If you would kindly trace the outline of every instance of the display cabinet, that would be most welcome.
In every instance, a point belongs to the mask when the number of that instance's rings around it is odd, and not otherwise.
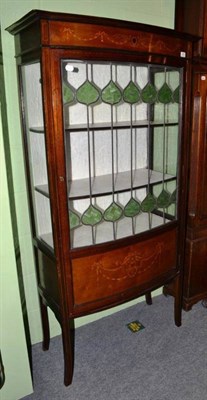
[[[195,47],[193,59],[193,70],[192,101],[191,108],[192,122],[190,166],[188,208],[188,217],[186,241],[186,250],[184,276],[183,297],[183,307],[186,311],[191,309],[194,304],[203,299],[203,305],[207,304],[207,210],[207,196],[206,192],[207,180],[207,121],[206,117],[207,83],[207,54],[206,50],[207,42],[207,2],[203,0],[192,1],[194,0],[177,0],[176,4],[175,23],[175,27],[181,31],[198,34],[200,39]],[[172,285],[164,288],[166,293],[173,293]]]
[[[181,293],[184,250],[188,160],[188,116],[191,79],[191,59],[195,37],[188,35],[181,35],[173,31],[139,24],[93,17],[33,11],[7,29],[15,36],[16,55],[19,75],[20,98],[34,248],[36,257],[37,276],[44,336],[43,345],[46,350],[49,344],[48,306],[52,309],[61,325],[65,365],[65,385],[71,383],[73,368],[73,322],[74,318],[111,307],[145,294],[147,302],[151,304],[151,291],[171,281],[175,281],[175,324],[181,325]]]

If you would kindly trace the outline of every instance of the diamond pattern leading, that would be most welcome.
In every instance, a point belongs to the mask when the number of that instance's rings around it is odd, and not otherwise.
[[[122,98],[122,94],[120,90],[116,84],[111,80],[107,86],[103,89],[102,94],[102,101],[109,104],[113,105],[118,103],[120,102]]]
[[[79,87],[76,93],[76,98],[79,103],[82,103],[88,106],[98,101],[99,97],[99,92],[95,85],[87,80]]]

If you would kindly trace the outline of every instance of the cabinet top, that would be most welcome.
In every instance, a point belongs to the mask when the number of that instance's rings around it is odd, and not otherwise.
[[[40,55],[41,50],[45,47],[71,49],[83,49],[103,51],[112,51],[117,50],[117,52],[126,51],[135,55],[139,53],[150,55],[157,55],[172,56],[178,58],[192,58],[193,43],[198,40],[198,37],[188,34],[184,34],[171,29],[148,25],[139,23],[113,19],[72,14],[50,12],[39,10],[33,10],[6,29],[15,36],[16,57],[24,61],[31,60],[32,54],[36,57]]]
[[[44,20],[49,21],[60,21],[75,22],[81,24],[86,24],[107,26],[124,28],[128,29],[132,29],[140,31],[156,33],[169,36],[172,36],[185,39],[192,41],[198,41],[198,36],[193,35],[179,32],[175,30],[167,28],[135,22],[123,20],[85,15],[71,14],[59,12],[53,12],[41,10],[31,10],[31,11],[15,22],[6,29],[11,34],[15,35],[23,30],[30,25],[38,21]]]

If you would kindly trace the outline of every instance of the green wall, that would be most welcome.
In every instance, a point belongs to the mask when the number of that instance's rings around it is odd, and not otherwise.
[[[6,92],[9,136],[12,165],[18,232],[21,256],[25,291],[31,338],[32,344],[41,341],[42,337],[33,257],[29,216],[28,210],[21,136],[18,104],[17,83],[14,54],[14,38],[4,29],[32,9],[37,9],[93,15],[135,21],[172,28],[174,24],[174,6],[175,0],[53,0],[0,0],[0,13],[2,33],[2,41],[4,64],[4,71]],[[4,157],[1,157],[2,170],[5,178],[1,181],[1,193],[3,193],[1,201],[4,213],[2,213],[0,226],[4,225],[2,236],[4,249],[7,245],[6,260],[1,263],[6,276],[5,285],[10,283],[16,286],[12,293],[12,303],[8,299],[8,294],[5,289],[2,293],[6,315],[13,310],[14,320],[18,320],[21,326],[15,331],[17,348],[19,344],[25,342],[21,316],[16,311],[16,303],[20,305],[17,282],[13,240],[11,230],[11,218],[8,203],[8,191]],[[9,386],[9,376],[13,378],[13,390],[10,394],[8,389],[4,389],[2,400],[15,399],[19,398],[18,385],[14,383],[19,381],[18,375],[12,372],[15,367],[12,363],[12,348],[9,353],[11,366],[8,371],[8,384],[5,384],[5,388]],[[26,394],[31,391],[31,380],[28,369],[28,361],[25,347],[24,353],[25,373],[24,383],[22,390]],[[107,312],[76,320],[76,327],[109,313]],[[50,320],[51,334],[56,336],[60,331],[59,326],[50,312]],[[8,322],[3,328],[5,337],[9,331]],[[1,141],[1,151],[3,154],[3,141]],[[117,311],[120,307],[110,311],[111,312]],[[8,345],[4,343],[8,352],[9,340]]]
[[[9,148],[6,115],[6,107],[4,93],[3,67],[0,62],[0,145],[0,238],[0,316],[0,346],[5,375],[5,383],[0,393],[0,400],[11,400],[20,398],[26,394],[32,392],[32,383],[28,357],[27,346],[23,321],[22,308],[22,304],[20,296],[17,272],[17,260],[19,265],[18,236],[12,228],[12,221],[16,220],[12,218],[11,209],[15,213],[14,204],[10,200],[12,181],[11,170],[8,174],[9,156]]]

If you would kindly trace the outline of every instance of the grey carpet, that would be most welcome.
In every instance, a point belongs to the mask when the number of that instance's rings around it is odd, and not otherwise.
[[[178,328],[174,325],[173,316],[173,301],[171,297],[158,296],[154,298],[151,306],[141,303],[108,317],[76,329],[75,344],[75,363],[74,376],[72,385],[66,388],[63,384],[63,367],[61,337],[57,337],[51,340],[49,352],[42,352],[40,344],[33,346],[34,384],[34,394],[23,398],[29,400],[118,400],[207,400],[207,310],[199,303],[189,312],[183,312],[182,326]],[[133,333],[127,329],[126,324],[134,320],[139,320],[146,328],[137,333]]]

